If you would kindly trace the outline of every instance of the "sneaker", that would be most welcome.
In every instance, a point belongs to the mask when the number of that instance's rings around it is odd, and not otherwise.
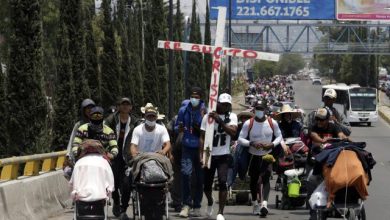
[[[257,201],[252,201],[253,209],[253,214],[255,215],[259,215],[260,213],[260,207],[258,201],[256,200]]]
[[[268,201],[263,201],[260,209],[260,216],[262,217],[266,217],[268,213],[267,202]]]
[[[218,214],[216,220],[225,220],[224,216],[222,214]]]
[[[206,215],[207,217],[211,217],[213,213],[213,212],[214,198],[212,204],[207,206],[206,211]]]
[[[122,212],[119,217],[120,220],[130,220],[130,219],[125,212]]]
[[[119,217],[121,213],[120,212],[120,208],[119,204],[118,204],[114,202],[113,205],[112,211],[114,216],[117,217]]]
[[[194,217],[201,217],[201,212],[200,208],[194,208],[192,215]]]
[[[179,214],[180,217],[187,218],[189,215],[190,207],[186,205],[184,206],[182,207],[184,208],[182,208],[180,213]]]

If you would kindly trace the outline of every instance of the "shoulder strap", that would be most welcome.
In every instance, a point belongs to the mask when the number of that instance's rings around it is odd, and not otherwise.
[[[274,126],[272,120],[271,116],[270,118],[269,116],[267,119],[270,126],[274,134]]]
[[[249,140],[250,133],[254,123],[254,117],[253,117],[248,120],[250,120],[249,123],[248,134],[246,139]]]
[[[271,117],[268,117],[267,120],[269,124],[269,125],[271,128],[273,133],[272,136],[272,141],[275,140],[276,136],[275,135],[273,122]]]

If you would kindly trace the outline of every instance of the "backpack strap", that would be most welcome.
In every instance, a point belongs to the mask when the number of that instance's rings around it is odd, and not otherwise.
[[[272,118],[270,117],[268,117],[267,120],[269,124],[269,125],[271,128],[273,133],[272,136],[272,141],[275,140],[276,137],[274,131],[274,126],[272,120]]]
[[[254,123],[254,117],[253,117],[248,120],[250,120],[249,125],[248,134],[246,139],[249,140],[249,136]]]
[[[274,126],[272,120],[271,116],[270,118],[269,116],[267,119],[270,126],[274,134]]]

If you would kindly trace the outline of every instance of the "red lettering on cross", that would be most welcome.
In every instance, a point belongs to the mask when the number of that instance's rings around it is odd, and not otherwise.
[[[240,49],[232,49],[228,51],[232,53],[232,56],[235,56],[243,50]]]
[[[209,98],[209,102],[210,112],[211,110],[212,109],[213,109],[215,104],[217,101],[217,99],[213,97],[210,96]]]
[[[181,46],[181,42],[174,42],[174,50],[182,50]]]
[[[214,51],[214,55],[213,53],[214,59],[220,59],[221,56],[220,53],[222,51],[222,47],[216,47]]]
[[[165,41],[164,44],[164,49],[171,49],[170,46],[170,41]]]
[[[196,44],[195,44],[191,47],[191,51],[197,52],[201,52],[200,46]]]
[[[202,52],[205,53],[211,53],[212,48],[210,47],[212,46],[203,46],[202,48]]]
[[[219,60],[215,59],[212,66],[212,70],[213,72],[218,71],[220,70],[220,66],[221,64]]]
[[[243,54],[244,58],[256,58],[257,57],[257,53],[255,51],[249,50],[245,50]]]

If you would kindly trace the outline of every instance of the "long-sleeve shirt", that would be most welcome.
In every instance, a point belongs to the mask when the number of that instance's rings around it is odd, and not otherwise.
[[[250,131],[250,134],[248,135],[250,120],[247,120],[244,124],[240,133],[238,141],[241,146],[250,146],[249,150],[249,154],[261,156],[270,153],[272,149],[267,150],[261,149],[257,149],[249,144],[250,142],[254,142],[271,143],[275,146],[279,145],[283,138],[277,122],[272,119],[273,127],[273,131],[267,119],[263,122],[258,122],[254,119],[253,126]],[[271,139],[275,136],[274,140]]]
[[[76,162],[72,176],[70,182],[72,189],[71,195],[73,199],[88,202],[96,201],[106,199],[110,193],[114,191],[114,178],[111,167],[108,162],[100,155],[94,154],[83,157]]]

